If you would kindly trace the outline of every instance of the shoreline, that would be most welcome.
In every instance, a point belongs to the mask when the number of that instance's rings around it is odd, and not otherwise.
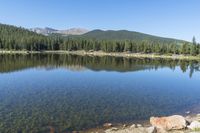
[[[86,56],[84,55],[93,56],[97,56],[101,57],[106,56],[118,57],[135,58],[142,58],[159,59],[166,59],[189,60],[200,60],[200,56],[181,55],[161,55],[153,53],[149,54],[139,53],[119,52],[105,53],[107,52],[97,51],[88,51],[90,52],[82,51],[14,51],[0,50],[0,54],[49,54],[68,54],[79,55]]]
[[[176,115],[157,117],[152,117],[148,120],[140,121],[133,123],[117,123],[119,124],[111,123],[106,123],[100,127],[92,128],[87,130],[79,131],[81,133],[192,133],[195,131],[200,132],[200,125],[197,125],[195,126],[191,123],[195,122],[194,123],[198,122],[200,124],[200,114],[188,114],[184,116],[180,115]],[[176,124],[176,126],[183,123],[182,122],[182,121],[183,119],[186,125],[185,126],[185,127],[174,129],[173,128]],[[162,123],[157,123],[155,125],[151,125],[153,124],[151,120],[153,118],[158,119],[160,120],[158,121]],[[168,130],[163,128],[166,126],[169,126],[169,122],[171,124],[172,128]],[[172,121],[168,119],[172,119],[169,117],[173,117],[176,119]],[[169,121],[166,123],[161,121],[164,119],[164,121]],[[182,120],[178,121],[175,120],[181,118]],[[174,123],[175,125],[173,125]],[[193,125],[194,127],[192,127]]]

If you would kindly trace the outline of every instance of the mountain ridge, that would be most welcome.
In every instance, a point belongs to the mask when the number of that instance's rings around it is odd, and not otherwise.
[[[47,27],[43,28],[39,28],[35,27],[37,28],[31,28],[30,31],[32,31],[36,33],[41,34],[48,36],[52,35],[56,35],[64,37],[79,38],[93,39],[100,40],[132,40],[139,41],[143,40],[146,41],[150,41],[155,42],[153,41],[171,42],[179,43],[188,42],[184,40],[167,37],[162,37],[145,33],[135,31],[125,30],[124,29],[120,30],[104,30],[100,29],[88,30],[84,28],[72,28],[64,30],[59,30],[52,28]]]
[[[78,37],[90,39],[107,40],[134,40],[139,41],[143,40],[152,41],[156,41],[171,42],[187,42],[187,41],[179,39],[172,38],[166,37],[162,37],[154,35],[144,33],[135,31],[123,30],[106,30],[96,29],[91,31],[90,31],[82,35],[72,36],[70,37]]]
[[[107,53],[116,52],[114,53],[126,52],[139,53],[152,54],[154,53],[164,55],[164,54],[177,55],[189,55],[193,56],[200,55],[200,44],[174,39],[159,37],[137,32],[123,30],[117,31],[110,30],[106,31],[98,30],[94,30],[86,33],[82,35],[76,35],[64,37],[59,34],[54,34],[50,36],[46,36],[41,34],[38,34],[22,27],[11,26],[11,25],[0,24],[0,50],[14,50],[21,51],[19,50],[36,51],[56,51],[60,50],[69,51],[77,51],[81,50],[90,51],[102,51]],[[49,32],[52,30],[54,33],[55,29],[47,28],[45,29]]]
[[[37,28],[33,28],[29,29],[29,30],[39,34],[42,34],[47,36],[53,34],[60,34],[61,36],[76,35],[81,35],[86,33],[90,31],[89,30],[82,28],[72,28],[64,30],[52,29],[54,28],[47,27],[43,28],[35,27]]]

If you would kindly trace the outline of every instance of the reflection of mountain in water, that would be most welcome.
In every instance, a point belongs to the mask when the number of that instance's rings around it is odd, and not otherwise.
[[[56,67],[52,66],[41,66],[36,68],[42,69],[46,69],[44,70],[50,71],[58,68],[62,68],[67,69],[71,71],[84,71],[85,69],[85,68],[79,65],[69,65],[71,66],[67,65],[65,66]]]
[[[198,61],[184,61],[180,60],[162,59],[144,59],[132,58],[114,57],[104,56],[106,57],[86,56],[71,55],[57,54],[43,54],[23,55],[19,55],[15,54],[17,55],[0,55],[1,60],[0,65],[0,72],[2,73],[9,72],[26,69],[29,68],[43,68],[47,70],[50,70],[58,68],[64,68],[75,71],[81,71],[87,69],[85,68],[95,71],[99,71],[103,70],[108,71],[116,71],[121,72],[136,71],[148,69],[155,69],[159,68],[166,67],[173,69],[175,69],[176,66],[180,66],[181,70],[184,72],[188,69],[190,69],[190,76],[192,76],[192,72],[199,71],[200,66]]]

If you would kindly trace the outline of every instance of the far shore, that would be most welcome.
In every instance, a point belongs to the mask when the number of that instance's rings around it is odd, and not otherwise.
[[[0,54],[35,54],[44,53],[61,54],[69,54],[80,55],[85,56],[83,55],[94,56],[108,56],[119,57],[136,58],[144,58],[159,59],[157,58],[166,59],[171,59],[188,60],[200,60],[200,55],[196,56],[184,55],[162,55],[154,53],[147,54],[143,53],[139,53],[123,52],[116,52],[108,53],[101,51],[14,51],[0,50]]]

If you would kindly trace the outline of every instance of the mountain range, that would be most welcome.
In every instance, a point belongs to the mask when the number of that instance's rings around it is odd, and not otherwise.
[[[0,49],[13,50],[25,50],[32,51],[55,50],[71,50],[75,51],[78,50],[87,50],[85,51],[92,50],[97,51],[101,50],[105,52],[122,52],[126,51],[139,52],[151,53],[168,54],[173,54],[198,55],[200,51],[199,45],[182,40],[162,37],[152,35],[133,31],[123,30],[94,30],[90,31],[82,30],[75,28],[67,30],[58,30],[50,28],[46,28],[42,29],[43,28],[28,29],[21,27],[17,27],[12,25],[0,24]],[[195,44],[195,45],[189,45],[191,44]]]
[[[176,39],[161,37],[143,33],[133,31],[123,30],[99,30],[101,29],[93,30],[89,31],[89,30],[82,28],[73,28],[65,30],[59,30],[47,27],[45,28],[33,28],[29,30],[37,33],[45,35],[47,36],[50,35],[59,35],[63,37],[80,38],[90,39],[105,40],[132,40],[139,41],[143,40],[150,41],[155,41],[170,42],[181,43],[185,41]]]
[[[63,35],[61,36],[76,35],[81,35],[86,33],[90,31],[89,30],[81,28],[72,28],[64,30],[59,30],[47,27],[45,28],[31,28],[30,31],[36,32],[36,33],[45,35],[58,34]]]

